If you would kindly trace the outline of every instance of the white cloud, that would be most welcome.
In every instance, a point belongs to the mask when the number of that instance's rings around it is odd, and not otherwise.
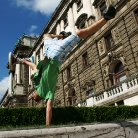
[[[36,28],[37,30],[37,26],[36,25],[32,25],[30,29],[28,30],[31,32],[33,32]]]
[[[37,36],[35,33],[35,31],[37,28],[37,26],[36,25],[32,25],[29,29],[29,35],[32,36],[36,35]]]
[[[2,98],[6,92],[7,88],[8,90],[8,86],[9,78],[8,77],[4,77],[0,82],[0,102]]]
[[[15,4],[19,7],[23,7],[30,10],[37,12],[39,12],[46,15],[52,13],[58,5],[59,4],[61,0],[14,0]]]

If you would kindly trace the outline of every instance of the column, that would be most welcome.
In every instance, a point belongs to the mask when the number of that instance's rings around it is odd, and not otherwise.
[[[83,0],[83,6],[85,11],[88,15],[88,17],[92,15],[92,8],[91,1],[89,0]]]
[[[31,85],[31,68],[29,66],[29,85]]]
[[[69,27],[72,33],[75,33],[75,28],[74,17],[72,7],[71,5],[68,12],[68,17]]]
[[[40,59],[43,60],[43,49],[41,47],[40,52]]]
[[[62,19],[60,23],[61,31],[65,30],[64,29],[64,21]]]
[[[56,29],[56,34],[60,34],[61,30],[60,24],[58,22]]]
[[[21,81],[20,74],[21,76],[20,72],[21,73],[20,71],[20,67],[21,65],[20,64],[16,64],[16,68],[17,78],[17,82],[15,83],[20,84],[20,79]]]
[[[11,96],[12,96],[12,83],[13,75],[11,71],[10,70],[9,79],[9,84],[8,95]]]

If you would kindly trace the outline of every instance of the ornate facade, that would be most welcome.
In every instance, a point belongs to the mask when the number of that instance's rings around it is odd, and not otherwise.
[[[43,43],[42,38],[44,33],[55,33],[59,34],[62,30],[69,31],[75,33],[79,29],[87,27],[101,18],[102,18],[102,14],[111,3],[117,8],[117,14],[115,18],[109,21],[97,32],[93,35],[81,40],[67,56],[65,61],[60,68],[60,73],[58,78],[57,87],[55,94],[54,106],[62,106],[60,105],[68,106],[73,105],[80,106],[109,105],[118,105],[122,104],[129,105],[133,105],[138,104],[138,89],[137,91],[138,83],[137,73],[138,67],[138,4],[138,0],[109,0],[111,1],[103,0],[72,0],[68,1],[62,0],[58,6],[47,24],[34,45],[28,56],[35,55],[36,57],[36,63],[43,58]],[[37,103],[32,99],[32,93],[34,90],[31,83],[31,80],[29,79],[28,88],[28,106],[45,106],[44,100]],[[29,69],[29,78],[32,74],[31,70]]]

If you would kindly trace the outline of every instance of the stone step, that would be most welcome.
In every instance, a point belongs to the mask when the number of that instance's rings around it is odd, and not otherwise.
[[[0,138],[40,138],[138,138],[138,120],[134,120],[132,121],[121,121],[115,122],[101,123],[89,124],[81,125],[73,126],[75,125],[67,126],[60,126],[52,127],[38,128],[28,129],[28,128],[23,130],[19,129],[13,130],[1,130],[0,133]]]

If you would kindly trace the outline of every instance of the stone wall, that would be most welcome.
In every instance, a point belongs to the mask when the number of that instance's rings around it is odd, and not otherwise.
[[[7,131],[9,130],[0,131],[0,138],[14,138],[18,137],[27,138],[138,138],[138,120],[133,120],[135,121],[120,121],[116,122],[100,123],[91,124],[74,126],[63,126],[53,127],[43,128],[31,129],[13,130]]]

